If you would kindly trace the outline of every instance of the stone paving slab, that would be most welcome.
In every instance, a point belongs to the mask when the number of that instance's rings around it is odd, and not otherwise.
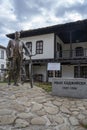
[[[10,86],[4,83],[5,84],[0,84],[0,130],[87,130],[81,126],[80,123],[82,123],[85,125],[87,125],[87,99],[83,99],[65,98],[61,97],[53,96],[49,93],[46,92],[42,89],[35,86],[32,88],[30,88],[30,86],[28,83],[23,85],[17,86],[10,85]]]

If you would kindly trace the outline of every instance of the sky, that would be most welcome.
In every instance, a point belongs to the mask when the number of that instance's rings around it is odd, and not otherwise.
[[[54,25],[66,23],[75,21],[80,20],[87,19],[87,0],[0,0],[0,45],[7,46],[9,40],[6,36],[6,34],[13,33],[16,31],[27,30],[28,30],[45,27]]]

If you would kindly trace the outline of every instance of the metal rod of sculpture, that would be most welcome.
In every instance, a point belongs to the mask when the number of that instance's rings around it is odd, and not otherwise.
[[[32,61],[31,56],[33,55],[30,55],[29,58],[30,58],[29,69],[30,81],[31,88],[33,88],[33,82],[32,69]]]
[[[33,80],[32,67],[32,56],[35,56],[36,54],[32,55],[29,55],[30,61],[29,65],[29,69],[30,81],[31,88],[33,88]]]

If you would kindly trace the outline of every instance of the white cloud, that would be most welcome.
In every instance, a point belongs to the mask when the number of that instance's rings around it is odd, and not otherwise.
[[[0,43],[6,41],[7,38],[3,37],[8,33],[12,33],[18,30],[25,30],[48,26],[56,24],[61,24],[67,22],[79,20],[86,18],[87,18],[87,13],[86,15],[87,9],[87,1],[85,0],[49,0],[44,1],[42,0],[6,0],[2,0],[0,4],[0,25],[1,29],[0,30],[0,34],[1,38],[0,39]]]
[[[16,31],[14,29],[10,28],[11,29],[4,27],[3,28],[3,32],[5,32],[6,34]]]
[[[57,0],[54,8],[62,7],[71,7],[78,4],[83,4],[85,0],[58,0],[60,1]],[[62,8],[62,9],[63,9],[64,8]]]
[[[68,20],[69,21],[73,21],[82,20],[82,15],[81,15],[78,13],[73,11],[73,12],[68,13],[67,11],[65,14],[64,19]]]
[[[11,2],[8,0],[4,0],[6,1],[2,1],[4,2],[0,4],[0,19],[4,19],[2,20],[6,19],[8,21],[15,21],[16,20],[16,16],[13,12]],[[6,22],[6,21],[5,20],[5,22]]]
[[[84,0],[65,0],[64,2],[65,4],[74,5],[78,3],[82,3],[80,4],[84,3]]]
[[[24,22],[19,23],[20,28],[19,31],[22,30],[27,30],[31,28],[32,28],[32,24],[28,21]]]

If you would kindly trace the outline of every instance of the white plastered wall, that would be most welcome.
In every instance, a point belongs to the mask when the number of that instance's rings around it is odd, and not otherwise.
[[[4,68],[6,68],[6,50],[1,48],[0,49],[0,56],[1,58],[1,50],[5,51],[4,52],[4,59],[2,59],[0,58],[0,70],[1,68],[1,64],[4,64]],[[0,72],[1,74],[1,69]]]
[[[62,45],[62,49],[64,45],[64,44],[62,40],[56,35],[56,45],[58,43]]]
[[[54,58],[54,33],[50,33],[52,34],[47,34],[36,36],[35,36],[24,38],[21,39],[26,43],[27,42],[32,42],[32,54],[35,54],[36,52],[36,42],[42,40],[43,42],[43,54],[38,54],[32,57],[32,59],[50,59]],[[29,58],[27,57],[26,57],[27,59]]]
[[[62,65],[62,78],[73,78],[74,76],[74,66],[72,65]]]

